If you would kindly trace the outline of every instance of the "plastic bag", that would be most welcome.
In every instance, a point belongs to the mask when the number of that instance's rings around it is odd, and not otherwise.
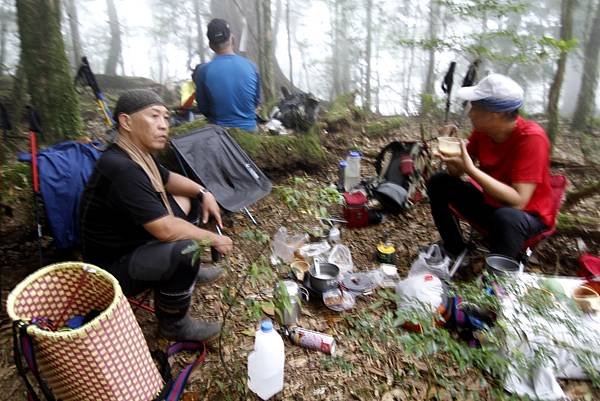
[[[424,307],[432,312],[437,311],[438,307],[446,302],[445,289],[441,280],[433,274],[420,274],[411,276],[399,282],[396,286],[396,293],[398,297],[398,308],[410,308],[421,309]]]
[[[320,241],[322,242],[308,244],[301,247],[299,251],[301,256],[307,261],[311,264],[316,258],[320,258],[317,260],[322,261],[326,258],[325,254],[332,248],[327,241]]]
[[[435,275],[441,279],[447,280],[451,278],[449,270],[452,260],[444,254],[442,250],[438,244],[433,244],[419,253],[418,258],[413,262],[408,275],[410,276],[428,273]]]
[[[337,265],[340,269],[340,273],[344,273],[353,271],[353,262],[351,253],[348,247],[344,245],[336,244],[338,245],[334,245],[328,257],[328,262]]]
[[[354,294],[348,291],[342,291],[339,289],[332,289],[330,290],[326,291],[322,294],[324,304],[330,309],[336,311],[342,311],[350,309],[354,306],[356,301]]]
[[[293,261],[294,252],[308,240],[308,236],[305,234],[300,234],[289,236],[286,227],[280,227],[274,235],[272,243],[272,252],[271,261],[273,264],[277,264],[279,258],[286,263]]]

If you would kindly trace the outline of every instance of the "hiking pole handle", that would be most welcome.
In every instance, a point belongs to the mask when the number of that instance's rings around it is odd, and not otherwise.
[[[29,106],[26,106],[29,126],[29,130],[40,134],[42,133],[40,119],[38,114],[35,109],[31,106],[27,105]]]

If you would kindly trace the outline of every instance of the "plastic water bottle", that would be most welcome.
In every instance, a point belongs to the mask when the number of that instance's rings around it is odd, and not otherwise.
[[[350,191],[354,187],[359,184],[361,179],[360,170],[361,154],[357,151],[351,151],[346,159],[347,163],[347,167],[345,168],[345,172],[344,187],[346,191]]]
[[[340,192],[344,191],[345,189],[345,176],[346,172],[347,162],[346,160],[342,160],[339,162],[338,169],[338,178],[337,187]]]
[[[268,320],[261,322],[260,330],[256,331],[254,349],[248,356],[248,387],[262,399],[265,401],[283,389],[284,369],[285,354],[283,341],[281,337],[273,328],[272,322]]]

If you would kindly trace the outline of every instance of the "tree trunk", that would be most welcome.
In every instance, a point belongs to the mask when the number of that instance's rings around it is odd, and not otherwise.
[[[549,121],[547,131],[550,140],[553,144],[558,132],[559,120],[559,113],[558,109],[561,89],[564,77],[568,55],[568,51],[562,51],[557,62],[557,68],[550,90],[547,112],[549,116]],[[567,41],[572,40],[573,22],[573,13],[575,4],[575,0],[562,0],[561,5],[561,19],[560,40]]]
[[[72,43],[73,55],[73,64],[76,70],[80,63],[83,54],[81,44],[81,40],[79,30],[79,24],[76,3],[75,5],[75,0],[67,0],[67,13],[69,20],[69,24]]]
[[[595,99],[596,89],[598,85],[598,67],[600,47],[600,2],[597,7],[588,42],[586,44],[584,52],[584,66],[581,81],[580,91],[572,123],[572,128],[580,131],[584,129],[587,123],[589,118],[593,116],[595,105]]]
[[[197,53],[200,57],[200,61],[203,65],[206,61],[205,47],[204,36],[204,28],[201,15],[200,8],[200,0],[193,0],[194,12],[196,25],[197,43],[196,42],[197,48]]]
[[[6,65],[6,52],[7,30],[7,23],[6,19],[4,15],[2,15],[2,19],[0,19],[0,75],[4,75],[5,71],[7,70]]]
[[[435,48],[431,42],[429,48],[429,56],[427,73],[423,93],[433,95],[435,92]],[[430,3],[429,34],[429,40],[432,42],[436,39],[437,35],[437,20],[439,17],[439,7],[437,4],[437,0],[431,0]]]
[[[600,193],[600,181],[595,181],[574,192],[568,194],[561,208],[562,211],[568,211],[574,206],[581,200],[585,199]]]
[[[105,75],[116,75],[117,66],[122,55],[122,47],[120,27],[117,11],[115,5],[114,0],[107,0],[107,8],[109,20],[110,34],[110,46],[108,56],[105,67]]]
[[[80,117],[79,102],[74,86],[73,80],[69,73],[69,65],[66,55],[60,28],[60,13],[59,0],[19,0],[17,4],[18,25],[21,42],[21,61],[25,74],[32,103],[40,115],[41,123],[44,134],[43,140],[47,143],[54,143],[68,137],[78,136],[81,132],[83,125]]]
[[[430,0],[429,27],[429,38],[428,61],[427,72],[423,88],[423,94],[421,98],[421,115],[425,116],[431,111],[430,109],[433,104],[433,98],[435,94],[435,62],[436,62],[434,41],[437,37],[438,33],[438,23],[440,8],[436,0]]]
[[[364,107],[369,113],[371,110],[371,65],[372,43],[372,16],[373,0],[366,0],[367,24],[366,54],[365,55],[366,59],[365,98]]]
[[[290,0],[287,0],[286,5],[286,20],[287,42],[288,53],[289,73],[289,78],[292,86],[294,85],[293,72],[293,63],[292,54],[291,37],[292,37],[290,25]]]
[[[261,81],[263,97],[266,103],[271,102],[276,96],[274,77],[274,73],[273,60],[274,56],[273,35],[271,4],[271,0],[257,0],[260,8],[260,13],[259,18],[260,24],[259,45],[262,49],[261,54],[262,54],[260,68]]]

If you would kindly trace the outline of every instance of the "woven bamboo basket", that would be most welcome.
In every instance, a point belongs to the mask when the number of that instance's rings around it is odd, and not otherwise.
[[[66,262],[48,266],[27,277],[8,295],[7,310],[11,320],[31,322],[34,318],[52,322],[53,327],[63,327],[68,319],[76,315],[85,315],[93,309],[100,311],[98,316],[79,328],[68,331],[55,331],[44,329],[32,324],[27,329],[27,333],[32,337],[41,376],[49,385],[56,398],[66,401],[144,401],[154,399],[163,387],[163,381],[150,354],[146,341],[128,302],[115,278],[107,272],[95,266],[78,262]]]

